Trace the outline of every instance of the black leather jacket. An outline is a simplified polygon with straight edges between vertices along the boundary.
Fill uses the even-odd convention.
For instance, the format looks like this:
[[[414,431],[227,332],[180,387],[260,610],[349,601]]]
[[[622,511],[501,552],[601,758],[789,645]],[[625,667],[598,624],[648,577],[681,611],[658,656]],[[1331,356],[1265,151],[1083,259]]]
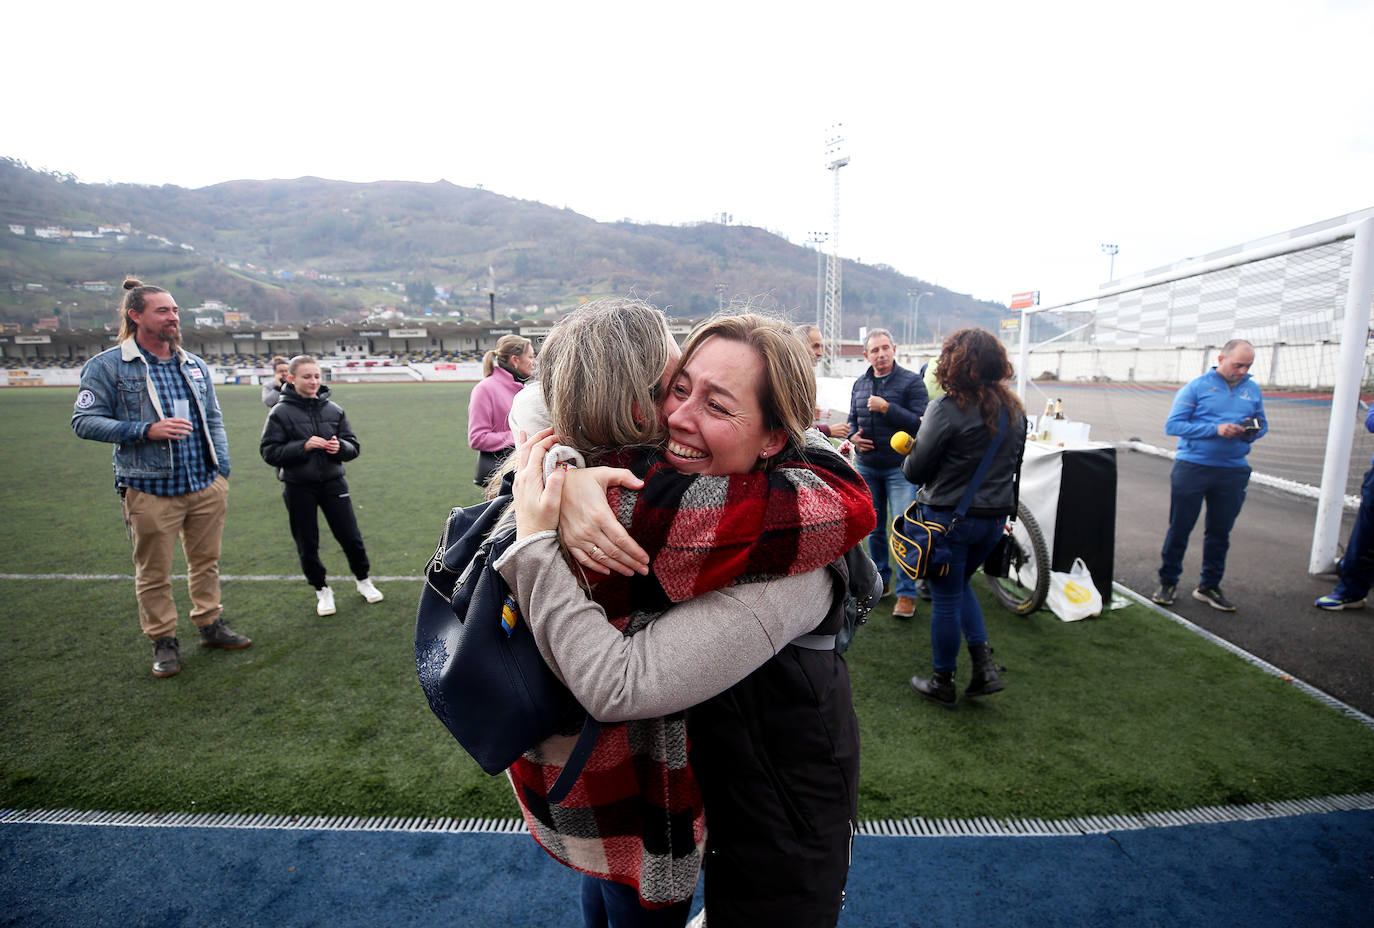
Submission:
[[[281,402],[274,406],[266,420],[260,442],[260,453],[265,462],[276,467],[278,479],[290,483],[323,482],[345,476],[343,463],[359,456],[360,446],[342,408],[329,400],[330,389],[322,384],[317,397],[307,399],[299,395],[290,383],[283,386]],[[310,436],[338,437],[340,444],[337,454],[330,454],[321,449],[306,450],[304,444]]]
[[[917,500],[933,509],[955,510],[991,441],[992,433],[983,420],[981,410],[972,404],[965,410],[947,395],[939,397],[928,405],[914,448],[903,464],[903,471],[908,480],[921,486]],[[1027,422],[1024,414],[1016,413],[1009,416],[1008,430],[969,509],[969,516],[989,518],[1015,514],[1017,499],[1017,483],[1026,438]]]

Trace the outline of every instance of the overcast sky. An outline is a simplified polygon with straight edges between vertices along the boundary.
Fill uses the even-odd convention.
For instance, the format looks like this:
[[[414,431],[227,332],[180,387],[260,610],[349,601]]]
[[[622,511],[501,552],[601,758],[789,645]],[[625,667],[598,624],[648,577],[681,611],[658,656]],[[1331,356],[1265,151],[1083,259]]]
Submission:
[[[852,163],[840,170],[840,253],[1003,303],[1016,291],[1039,289],[1045,304],[1083,297],[1109,276],[1102,243],[1116,243],[1116,277],[1374,205],[1374,4],[1366,0],[1154,0],[1146,2],[779,2],[437,4],[407,0],[305,4],[251,0],[222,4],[19,0],[4,13],[8,86],[0,127],[0,154],[87,180],[202,186],[239,178],[448,181],[577,211],[602,221],[690,222],[724,213],[804,243],[812,231],[831,231],[833,184],[824,142],[837,123]]]

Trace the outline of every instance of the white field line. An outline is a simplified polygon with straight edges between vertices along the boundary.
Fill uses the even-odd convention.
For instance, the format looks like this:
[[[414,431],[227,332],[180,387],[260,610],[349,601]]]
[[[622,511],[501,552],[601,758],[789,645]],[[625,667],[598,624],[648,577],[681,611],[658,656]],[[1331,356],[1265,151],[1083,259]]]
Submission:
[[[133,575],[119,574],[33,573],[0,573],[0,580],[20,580],[133,581]],[[301,574],[284,575],[238,575],[222,574],[219,580],[234,582],[241,581],[260,582],[305,581]],[[384,576],[372,575],[370,579],[376,582],[423,582],[423,576]],[[341,582],[354,579],[352,575],[332,575],[326,578],[332,582]],[[187,580],[186,574],[173,574],[171,580]]]

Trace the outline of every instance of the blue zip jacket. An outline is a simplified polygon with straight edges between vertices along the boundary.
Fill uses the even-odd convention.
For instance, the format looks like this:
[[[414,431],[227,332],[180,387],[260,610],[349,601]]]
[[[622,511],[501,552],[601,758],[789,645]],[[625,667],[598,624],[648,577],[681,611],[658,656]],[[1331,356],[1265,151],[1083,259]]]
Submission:
[[[917,433],[928,402],[926,389],[918,374],[895,364],[880,389],[875,390],[875,378],[872,366],[854,382],[851,397],[851,406],[848,418],[851,435],[862,427],[863,437],[874,441],[874,450],[858,453],[858,461],[867,467],[887,469],[901,467],[905,456],[891,449],[890,438],[898,431],[905,431],[914,437]],[[880,414],[870,411],[867,406],[868,397],[876,394],[892,404],[886,414]]]
[[[134,338],[130,337],[85,362],[70,425],[80,438],[114,443],[113,464],[117,485],[125,478],[163,478],[173,475],[173,440],[147,441],[146,435],[153,422],[168,416],[155,389],[150,389],[148,364]],[[228,480],[230,461],[222,413],[215,396],[210,369],[200,358],[177,347],[178,368],[189,390],[194,394],[200,414],[200,426],[208,436],[213,467]]]
[[[1267,420],[1259,387],[1248,374],[1233,387],[1213,369],[1193,380],[1178,391],[1165,426],[1166,434],[1179,437],[1176,459],[1209,467],[1243,468],[1252,443],[1267,433]],[[1259,432],[1240,438],[1223,438],[1217,432],[1217,426],[1226,423],[1237,424],[1250,417],[1256,417],[1260,423]]]

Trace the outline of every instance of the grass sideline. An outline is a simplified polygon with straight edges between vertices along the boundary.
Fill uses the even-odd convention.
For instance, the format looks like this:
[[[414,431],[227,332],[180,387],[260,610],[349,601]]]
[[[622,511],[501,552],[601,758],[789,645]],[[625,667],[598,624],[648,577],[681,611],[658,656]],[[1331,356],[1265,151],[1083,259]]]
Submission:
[[[152,649],[139,632],[131,580],[3,579],[0,586],[6,669],[0,677],[0,807],[380,816],[514,817],[517,813],[504,779],[485,776],[431,717],[415,680],[411,641],[418,582],[380,581],[387,600],[368,607],[346,581],[336,585],[339,614],[320,619],[303,579],[225,581],[226,618],[256,642],[240,653],[201,649],[183,616],[184,672],[164,681],[147,672]],[[886,603],[873,614],[848,655],[863,735],[861,815],[866,820],[905,817],[1057,818],[1291,799],[1374,790],[1374,732],[1143,607],[1133,605],[1096,620],[1064,624],[1045,611],[1024,619],[1008,614],[984,597],[985,613],[1009,689],[948,712],[923,704],[906,686],[910,673],[929,669],[928,621],[895,621]],[[472,454],[465,442],[468,384],[335,384],[363,445],[348,477],[376,576],[417,577],[437,540],[448,506],[476,501]],[[67,425],[75,390],[0,390],[7,439],[0,449],[0,574],[131,574],[109,461],[111,446],[78,440]],[[224,574],[300,576],[276,479],[255,450],[265,413],[257,386],[221,388],[234,466],[222,566]],[[327,535],[321,552],[332,574],[347,574],[343,555]]]

